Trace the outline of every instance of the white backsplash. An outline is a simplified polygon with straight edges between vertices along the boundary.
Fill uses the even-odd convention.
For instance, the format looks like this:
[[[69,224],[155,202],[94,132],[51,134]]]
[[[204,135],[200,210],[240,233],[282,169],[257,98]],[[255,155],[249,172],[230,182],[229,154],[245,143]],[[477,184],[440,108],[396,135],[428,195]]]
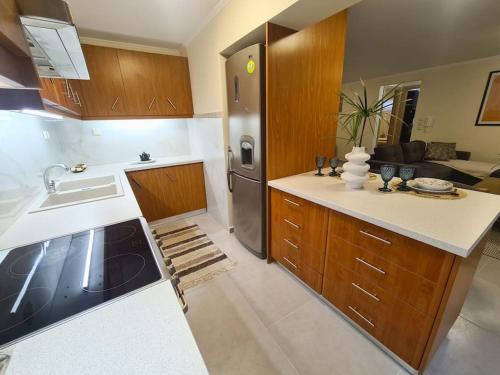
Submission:
[[[223,226],[228,227],[229,223],[228,212],[228,194],[226,174],[225,155],[223,132],[223,122],[222,118],[194,118],[188,120],[189,136],[192,154],[198,156],[204,160],[205,180],[207,199],[207,209]]]
[[[182,156],[191,154],[187,119],[151,120],[124,120],[102,121],[52,120],[11,112],[0,111],[0,235],[8,228],[42,190],[42,170],[51,164],[64,162],[69,165],[82,162],[92,165],[138,160],[138,155],[144,151],[150,153],[152,157]]]

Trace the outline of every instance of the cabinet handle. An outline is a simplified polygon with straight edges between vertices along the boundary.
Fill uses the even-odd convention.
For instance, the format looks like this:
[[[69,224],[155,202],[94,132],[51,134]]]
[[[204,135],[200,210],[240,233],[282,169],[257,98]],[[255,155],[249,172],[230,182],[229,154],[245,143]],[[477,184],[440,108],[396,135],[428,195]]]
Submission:
[[[142,189],[142,186],[136,181],[134,177],[131,177],[132,182],[139,188]]]
[[[65,82],[66,88],[66,96],[70,99],[72,99],[70,88],[70,86],[68,81],[66,78]]]
[[[352,311],[360,318],[370,325],[371,327],[375,327],[374,323],[369,319],[365,317],[359,312],[358,313],[357,309],[349,305],[348,308]]]
[[[360,233],[364,235],[372,238],[382,242],[386,244],[391,245],[391,242],[387,240],[374,235],[369,232],[365,230],[359,230]]]
[[[300,229],[300,226],[294,223],[287,219],[284,219],[284,223],[285,222],[293,227],[297,229]]]
[[[77,91],[74,92],[77,102],[76,100],[76,103],[77,105],[81,107],[82,107],[82,105],[81,101],[79,97],[79,95]]]
[[[352,282],[352,286],[356,288],[364,293],[370,297],[378,302],[380,302],[381,301],[379,297],[378,297],[374,294],[371,293],[367,291],[358,284]]]
[[[369,263],[363,259],[358,257],[355,257],[356,261],[357,261],[374,270],[384,275],[387,273],[382,269],[375,266]]]
[[[148,107],[148,110],[151,110],[151,108],[156,100],[156,96],[155,98],[154,96]]]
[[[283,199],[288,203],[298,207],[300,207],[300,204],[290,200],[286,198]]]
[[[113,103],[112,107],[111,108],[112,111],[114,111],[118,102],[120,97],[118,96],[117,96]]]
[[[295,244],[289,240],[285,238],[284,237],[284,241],[291,246],[297,250],[299,249],[299,246]]]
[[[286,257],[283,257],[284,260],[295,269],[297,269],[297,266]]]
[[[174,105],[170,98],[167,98],[167,99],[169,103],[173,108],[175,110],[177,110],[176,106]]]

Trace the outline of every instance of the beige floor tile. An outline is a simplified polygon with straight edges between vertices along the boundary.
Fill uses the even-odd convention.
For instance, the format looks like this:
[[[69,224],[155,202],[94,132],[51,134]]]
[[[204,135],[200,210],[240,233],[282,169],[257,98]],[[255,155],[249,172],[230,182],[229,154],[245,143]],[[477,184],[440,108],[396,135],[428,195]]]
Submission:
[[[229,230],[225,230],[225,228],[208,214],[204,214],[202,215],[197,215],[188,219],[192,221],[197,224],[204,233],[210,236],[210,235],[224,230],[227,234]]]
[[[210,373],[215,375],[228,374],[254,375],[261,374],[287,374],[294,375],[298,373],[269,333],[233,282],[226,273],[211,281],[187,291],[186,295],[189,308],[187,319]]]
[[[457,321],[450,331],[447,337],[437,352],[426,371],[426,375],[495,375],[500,373],[500,338],[467,321],[459,317]]]
[[[311,375],[341,374],[358,375],[364,374],[396,375],[402,368],[388,356],[357,331],[334,311],[316,298],[311,301],[286,317],[270,326],[270,330],[274,337],[300,373]]]
[[[311,300],[314,296],[310,291],[291,275],[285,272],[276,263],[270,264],[264,262],[256,267],[245,264],[238,268],[230,271],[229,275],[249,303],[256,312],[263,323],[267,326],[277,321]]]
[[[491,259],[493,259],[494,258],[484,255],[482,255],[479,262],[478,267],[476,271],[476,274],[478,274],[484,267],[485,266],[489,263]]]
[[[500,336],[500,287],[490,282],[478,277],[476,277],[473,282],[470,290],[463,307],[461,314],[464,318],[474,323],[482,328]]]
[[[491,257],[487,257],[487,261],[484,266],[479,269],[478,270],[475,277],[485,280],[493,284],[498,287],[500,287],[500,260]]]

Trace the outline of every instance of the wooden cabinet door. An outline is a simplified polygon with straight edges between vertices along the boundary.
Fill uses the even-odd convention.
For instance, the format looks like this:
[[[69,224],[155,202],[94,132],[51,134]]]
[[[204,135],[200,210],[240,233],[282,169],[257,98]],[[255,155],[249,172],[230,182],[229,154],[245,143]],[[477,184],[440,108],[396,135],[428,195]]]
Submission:
[[[125,50],[118,50],[119,67],[121,71],[127,100],[128,107],[127,114],[130,116],[152,116],[161,114],[159,101],[160,99],[155,91],[155,85],[153,84],[154,76],[154,71],[156,67],[154,63],[154,55],[149,53]]]
[[[79,87],[78,81],[71,81],[63,79],[49,78],[40,78],[40,94],[45,102],[46,109],[60,114],[67,112],[69,116],[76,117],[81,116],[81,105],[77,95]]]
[[[17,55],[24,56],[31,56],[27,41],[20,22],[18,8],[15,0],[2,0],[0,3],[0,44],[12,51]]]
[[[107,117],[122,116],[126,115],[127,103],[116,49],[89,45],[82,45],[86,61],[90,76],[90,80],[83,80],[80,82],[81,90],[81,100],[84,106],[84,112],[86,117]]]
[[[188,62],[187,58],[178,56],[162,55],[153,55],[154,61],[154,76],[155,90],[158,94],[161,114],[169,116],[193,116],[193,107]]]
[[[203,163],[192,164],[130,172],[127,173],[127,177],[143,214],[147,221],[153,221],[188,212],[203,209],[207,207],[205,189],[203,167]]]
[[[57,89],[53,79],[45,78],[40,78],[40,94],[42,98],[47,100],[51,102],[52,103],[57,104],[59,103],[59,99]]]

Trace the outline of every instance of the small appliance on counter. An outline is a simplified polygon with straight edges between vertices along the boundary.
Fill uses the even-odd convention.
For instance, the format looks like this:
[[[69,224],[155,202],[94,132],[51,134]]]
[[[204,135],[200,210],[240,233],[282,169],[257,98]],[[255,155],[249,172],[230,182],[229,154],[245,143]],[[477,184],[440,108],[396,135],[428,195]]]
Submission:
[[[151,155],[149,153],[143,152],[143,153],[139,155],[140,161],[136,163],[142,164],[151,163],[155,162],[155,159],[151,159]]]
[[[133,293],[170,278],[159,251],[144,219],[140,218],[112,225],[92,229],[0,252],[0,349],[22,339],[47,329],[52,326]]]
[[[70,170],[73,173],[79,173],[83,172],[87,169],[87,165],[83,163],[79,163],[71,167]]]

